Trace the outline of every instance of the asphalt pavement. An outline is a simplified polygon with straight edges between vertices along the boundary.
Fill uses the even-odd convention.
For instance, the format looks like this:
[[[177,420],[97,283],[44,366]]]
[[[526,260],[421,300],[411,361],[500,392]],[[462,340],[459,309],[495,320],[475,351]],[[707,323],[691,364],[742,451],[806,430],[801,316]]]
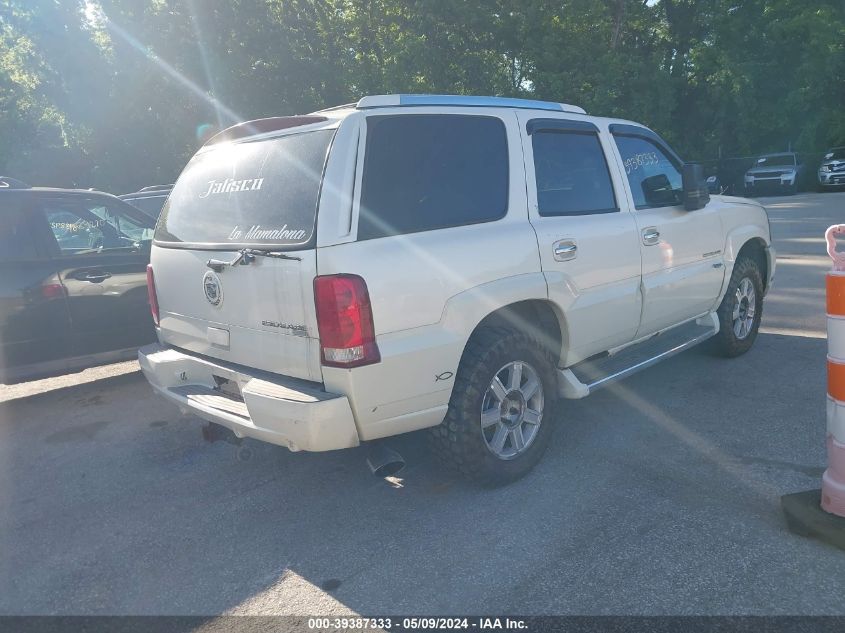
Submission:
[[[203,442],[197,418],[181,419],[175,408],[154,395],[132,362],[0,389],[0,614],[484,614],[845,614],[845,552],[787,532],[779,503],[780,495],[818,487],[825,464],[825,365],[824,272],[829,269],[822,234],[829,224],[845,221],[845,192],[765,198],[779,257],[774,288],[765,302],[763,327],[754,348],[742,358],[727,360],[693,349],[581,401],[565,401],[560,409],[557,432],[544,459],[526,479],[499,490],[480,489],[438,466],[419,433],[400,437],[392,443],[409,461],[398,482],[388,483],[369,474],[363,448],[324,454],[303,454],[249,440],[241,446]]]

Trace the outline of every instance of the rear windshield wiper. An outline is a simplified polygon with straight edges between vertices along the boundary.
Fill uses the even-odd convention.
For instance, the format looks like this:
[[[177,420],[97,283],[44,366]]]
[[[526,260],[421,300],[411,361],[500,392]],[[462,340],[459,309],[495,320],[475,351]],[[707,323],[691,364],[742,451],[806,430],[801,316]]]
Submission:
[[[217,272],[221,272],[225,266],[247,265],[253,262],[256,257],[265,257],[297,261],[301,261],[301,258],[284,253],[267,249],[245,248],[238,251],[237,257],[233,260],[229,262],[219,260],[211,259],[207,261],[206,266]]]

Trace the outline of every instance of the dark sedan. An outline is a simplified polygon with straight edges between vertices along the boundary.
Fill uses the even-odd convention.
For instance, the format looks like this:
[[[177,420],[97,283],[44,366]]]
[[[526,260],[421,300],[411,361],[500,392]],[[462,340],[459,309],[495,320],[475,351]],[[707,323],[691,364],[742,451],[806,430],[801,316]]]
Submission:
[[[108,194],[90,191],[32,188],[1,179],[9,186],[0,186],[0,382],[8,383],[81,369],[90,366],[134,357],[137,348],[155,339],[146,286],[146,271],[155,221],[134,207]]]

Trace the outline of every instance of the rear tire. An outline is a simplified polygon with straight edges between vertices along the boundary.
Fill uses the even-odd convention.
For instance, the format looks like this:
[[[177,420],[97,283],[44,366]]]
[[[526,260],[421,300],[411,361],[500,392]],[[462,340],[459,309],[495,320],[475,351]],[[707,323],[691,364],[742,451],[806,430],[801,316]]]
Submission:
[[[505,328],[483,328],[472,334],[459,365],[446,417],[440,425],[430,430],[431,443],[437,454],[463,474],[484,485],[497,486],[515,481],[527,474],[541,458],[548,445],[554,421],[553,414],[558,397],[552,359],[539,343],[524,334]]]
[[[720,331],[714,338],[714,346],[717,353],[726,357],[736,357],[748,351],[756,339],[763,311],[763,285],[761,272],[756,261],[746,256],[741,256],[735,264],[726,293],[717,311],[720,324]]]

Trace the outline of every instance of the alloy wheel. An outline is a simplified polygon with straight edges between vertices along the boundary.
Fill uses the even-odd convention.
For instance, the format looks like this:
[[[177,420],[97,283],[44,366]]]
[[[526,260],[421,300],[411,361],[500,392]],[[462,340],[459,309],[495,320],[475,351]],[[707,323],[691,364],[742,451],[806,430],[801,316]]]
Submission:
[[[544,405],[543,386],[538,373],[531,365],[523,361],[513,361],[504,366],[496,372],[482,400],[481,413],[481,428],[486,446],[497,458],[505,460],[513,459],[524,453],[531,445],[537,436],[542,421]]]
[[[756,295],[753,283],[748,277],[744,277],[738,284],[735,297],[736,301],[732,315],[732,323],[735,336],[740,340],[745,339],[750,333],[752,329],[756,310]]]

